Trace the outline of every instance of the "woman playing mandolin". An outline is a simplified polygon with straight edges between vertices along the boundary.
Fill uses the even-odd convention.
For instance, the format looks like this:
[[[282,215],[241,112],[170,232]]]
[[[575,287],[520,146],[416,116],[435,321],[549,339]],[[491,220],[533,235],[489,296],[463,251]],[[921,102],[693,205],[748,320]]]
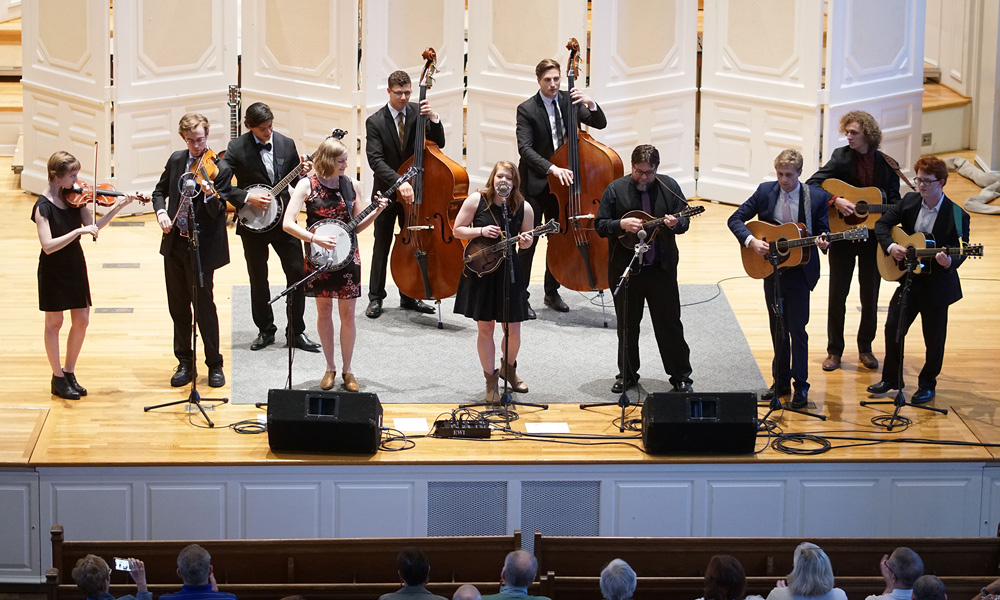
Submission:
[[[520,344],[520,325],[527,317],[527,300],[526,293],[529,274],[522,270],[520,261],[513,260],[514,280],[507,288],[509,299],[506,325],[508,336],[506,352],[499,369],[495,368],[495,323],[499,320],[503,322],[505,295],[505,278],[509,278],[510,268],[505,260],[501,262],[498,268],[480,277],[466,269],[460,282],[456,297],[455,312],[476,320],[478,329],[477,348],[486,381],[486,403],[499,402],[498,379],[504,377],[514,391],[524,393],[528,391],[527,385],[516,374],[516,360]],[[520,183],[517,170],[513,163],[501,160],[494,167],[483,190],[471,194],[464,202],[456,218],[454,233],[459,239],[470,240],[483,237],[498,241],[504,229],[504,203],[508,205],[510,233],[518,235],[518,246],[522,249],[530,247],[534,240],[530,232],[534,221],[532,207],[526,203],[519,189]]]
[[[76,186],[81,163],[66,151],[57,151],[49,158],[47,167],[49,184],[47,194],[40,196],[33,208],[32,219],[36,224],[41,249],[37,274],[40,310],[45,312],[44,344],[52,372],[51,393],[62,398],[75,400],[88,393],[75,379],[75,366],[83,344],[88,324],[91,300],[85,257],[79,240],[82,235],[89,234],[96,239],[99,231],[125,206],[133,200],[133,196],[126,196],[97,221],[84,203],[71,203],[66,199],[68,190]],[[65,310],[70,310],[71,326],[68,336],[65,363],[60,363],[59,336]]]
[[[368,207],[370,201],[361,194],[356,181],[345,175],[348,165],[348,150],[340,140],[330,137],[324,141],[313,155],[313,175],[297,184],[288,204],[283,220],[283,230],[302,240],[328,250],[336,247],[336,237],[313,233],[299,225],[296,220],[300,210],[305,206],[308,227],[325,219],[336,219],[345,223]],[[326,370],[321,382],[321,389],[331,390],[336,382],[336,365],[334,351],[333,299],[337,299],[341,325],[340,338],[343,366],[342,376],[345,388],[349,391],[359,391],[359,385],[352,371],[352,360],[356,336],[355,314],[356,300],[361,294],[361,264],[356,242],[356,233],[369,225],[387,203],[383,198],[376,209],[349,235],[355,238],[353,258],[341,269],[324,272],[306,284],[305,295],[315,297],[317,306],[317,328],[326,361]],[[305,266],[308,274],[315,271],[315,267],[308,261]]]

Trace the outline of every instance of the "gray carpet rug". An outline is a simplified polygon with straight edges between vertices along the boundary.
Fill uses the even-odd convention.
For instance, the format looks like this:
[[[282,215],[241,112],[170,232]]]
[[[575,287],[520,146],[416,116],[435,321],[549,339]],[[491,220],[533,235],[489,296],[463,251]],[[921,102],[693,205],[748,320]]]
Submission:
[[[396,289],[389,289],[383,315],[377,319],[365,318],[366,294],[356,301],[358,338],[352,367],[363,391],[376,393],[382,403],[437,403],[456,404],[483,400],[484,380],[476,352],[476,329],[474,321],[453,313],[454,298],[441,301],[444,329],[437,329],[437,317],[398,309]],[[542,403],[572,403],[617,400],[610,390],[617,370],[617,344],[614,311],[609,292],[604,293],[608,308],[603,314],[598,296],[565,291],[562,296],[572,310],[562,314],[543,307],[541,286],[530,287],[538,319],[523,323],[518,373],[531,389],[521,400]],[[714,285],[681,285],[682,313],[686,339],[690,347],[695,392],[758,391],[767,388],[744,335],[722,290]],[[287,351],[282,340],[263,350],[250,352],[249,346],[258,333],[251,319],[248,285],[232,287],[232,401],[240,405],[266,401],[268,388],[284,388],[287,375]],[[642,323],[640,341],[640,387],[643,394],[669,391],[671,386],[661,364],[647,310]],[[294,352],[293,388],[317,390],[326,367],[322,353]],[[306,299],[307,335],[317,342],[315,301]],[[284,335],[284,301],[275,305],[280,337]],[[339,321],[334,317],[335,337],[339,336]],[[497,327],[498,356],[502,335]],[[341,365],[338,338],[336,362]],[[337,390],[342,390],[339,372]]]

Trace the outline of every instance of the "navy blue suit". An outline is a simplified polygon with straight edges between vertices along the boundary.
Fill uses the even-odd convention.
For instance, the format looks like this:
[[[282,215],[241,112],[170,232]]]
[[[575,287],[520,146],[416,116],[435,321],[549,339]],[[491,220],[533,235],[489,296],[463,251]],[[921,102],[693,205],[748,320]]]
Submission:
[[[776,389],[788,388],[793,378],[795,390],[808,391],[808,336],[806,329],[809,319],[809,307],[810,293],[817,283],[819,276],[819,261],[816,249],[812,249],[806,265],[781,269],[779,279],[785,334],[781,339],[776,339],[777,317],[770,308],[774,305],[773,275],[765,278],[763,286],[769,312],[769,321],[774,349],[772,372]],[[728,226],[742,245],[751,234],[744,223],[754,218],[774,224],[781,223],[777,214],[781,188],[777,182],[767,182],[759,185],[753,195],[729,217]],[[812,236],[829,231],[827,206],[830,195],[820,188],[808,186],[810,190],[812,223],[809,229]],[[799,191],[799,214],[795,217],[797,222],[804,223],[806,219],[805,208],[805,184],[801,184]]]
[[[963,297],[957,269],[964,261],[964,256],[953,256],[949,267],[941,267],[933,257],[924,261],[925,266],[919,275],[914,275],[904,314],[900,306],[902,285],[898,287],[892,298],[885,327],[886,355],[883,364],[882,380],[897,388],[903,387],[900,369],[906,332],[919,313],[921,317],[925,349],[925,363],[918,377],[918,387],[934,391],[943,362],[949,306]],[[917,193],[910,193],[875,223],[875,232],[881,249],[886,251],[892,243],[891,232],[895,225],[900,225],[906,234],[912,235],[923,198]],[[938,247],[958,247],[960,237],[966,244],[969,239],[970,216],[960,208],[961,232],[956,228],[954,212],[956,205],[944,196],[931,232]],[[900,319],[903,319],[903,338],[897,343],[896,334]]]

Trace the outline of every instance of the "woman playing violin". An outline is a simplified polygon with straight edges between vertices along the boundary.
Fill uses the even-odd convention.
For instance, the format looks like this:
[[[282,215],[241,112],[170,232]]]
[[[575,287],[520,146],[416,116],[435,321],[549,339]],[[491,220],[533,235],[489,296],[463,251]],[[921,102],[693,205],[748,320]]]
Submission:
[[[336,240],[333,236],[312,233],[297,223],[298,213],[305,206],[308,226],[325,219],[336,219],[346,223],[369,206],[369,200],[361,194],[356,181],[345,175],[348,165],[348,149],[339,139],[328,137],[312,156],[314,175],[299,181],[290,199],[283,218],[283,227],[285,231],[302,240],[329,250],[335,248]],[[341,327],[340,336],[344,388],[349,391],[359,391],[360,387],[352,371],[352,361],[356,335],[355,315],[357,298],[361,295],[361,265],[356,243],[356,233],[368,226],[386,205],[386,199],[380,199],[378,208],[367,216],[350,235],[355,237],[355,252],[352,260],[340,270],[324,272],[306,284],[305,295],[316,298],[317,312],[317,329],[326,362],[326,369],[320,387],[325,390],[332,389],[336,382],[336,365],[334,349],[333,300],[337,299]],[[306,262],[307,274],[315,271],[313,264]]]
[[[492,272],[480,277],[466,270],[460,282],[456,297],[455,312],[474,319],[478,327],[477,350],[486,381],[485,401],[492,404],[499,401],[498,379],[503,376],[515,392],[526,393],[529,387],[516,374],[516,360],[520,345],[520,325],[527,317],[527,291],[528,274],[523,271],[520,261],[514,260],[515,281],[509,286],[509,298],[507,354],[503,358],[499,369],[495,368],[495,323],[503,318],[505,278],[509,277],[510,269],[505,263]],[[519,175],[514,163],[501,161],[495,165],[483,190],[472,194],[464,201],[456,218],[454,233],[457,238],[468,240],[483,237],[498,241],[504,229],[504,204],[508,203],[510,235],[519,235],[517,245],[522,249],[530,247],[534,241],[531,231],[534,217],[531,205],[526,203],[520,191]]]
[[[84,254],[80,240],[81,235],[89,234],[96,240],[99,231],[125,206],[133,200],[133,196],[126,196],[96,222],[85,201],[70,201],[69,188],[75,188],[81,164],[75,157],[64,151],[57,151],[49,158],[47,168],[49,185],[46,195],[41,195],[33,208],[32,219],[36,224],[41,249],[37,273],[40,310],[45,312],[44,343],[48,360],[52,370],[51,393],[65,399],[79,399],[88,392],[75,378],[75,368],[84,340],[89,321],[91,298]],[[61,364],[59,343],[60,331],[66,310],[70,311],[71,327],[68,335],[65,362]]]

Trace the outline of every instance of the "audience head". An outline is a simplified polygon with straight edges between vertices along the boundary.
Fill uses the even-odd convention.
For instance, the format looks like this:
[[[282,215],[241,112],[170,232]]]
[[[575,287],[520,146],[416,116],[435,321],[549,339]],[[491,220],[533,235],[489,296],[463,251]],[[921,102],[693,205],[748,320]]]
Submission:
[[[503,585],[520,588],[526,588],[530,586],[534,580],[537,573],[538,564],[536,558],[529,552],[522,550],[516,550],[509,553],[506,557],[501,575]]]
[[[895,549],[891,555],[886,559],[886,566],[894,580],[893,585],[894,589],[912,589],[915,582],[919,577],[923,575],[924,567],[921,558],[911,549],[904,547],[900,547]]]
[[[808,542],[803,542],[795,549],[793,557],[793,571],[787,578],[789,589],[793,595],[809,597],[821,596],[829,592],[834,586],[834,578],[831,563],[824,551],[816,545]]]
[[[177,563],[178,567],[177,572],[179,576],[185,585],[195,586],[208,584],[212,571],[210,554],[203,548],[196,544],[192,544],[182,549],[178,556]]]
[[[602,570],[600,578],[600,587],[604,600],[627,600],[631,598],[636,588],[637,579],[634,570],[624,561],[620,559],[614,559]]]
[[[71,573],[72,578],[79,588],[87,597],[92,599],[101,598],[107,590],[109,585],[110,569],[106,562],[101,558],[91,553],[78,560]]]
[[[734,556],[720,554],[712,557],[705,571],[704,600],[742,600],[746,593],[746,579],[744,570],[740,562]]]
[[[945,586],[941,579],[933,575],[924,575],[916,579],[913,585],[911,597],[912,600],[947,600]]]
[[[405,547],[397,554],[397,567],[400,577],[407,586],[421,586],[428,582],[430,566],[425,555],[419,548],[413,547]]]
[[[482,596],[478,589],[474,586],[470,584],[462,584],[455,592],[452,597],[452,600],[481,600]]]

